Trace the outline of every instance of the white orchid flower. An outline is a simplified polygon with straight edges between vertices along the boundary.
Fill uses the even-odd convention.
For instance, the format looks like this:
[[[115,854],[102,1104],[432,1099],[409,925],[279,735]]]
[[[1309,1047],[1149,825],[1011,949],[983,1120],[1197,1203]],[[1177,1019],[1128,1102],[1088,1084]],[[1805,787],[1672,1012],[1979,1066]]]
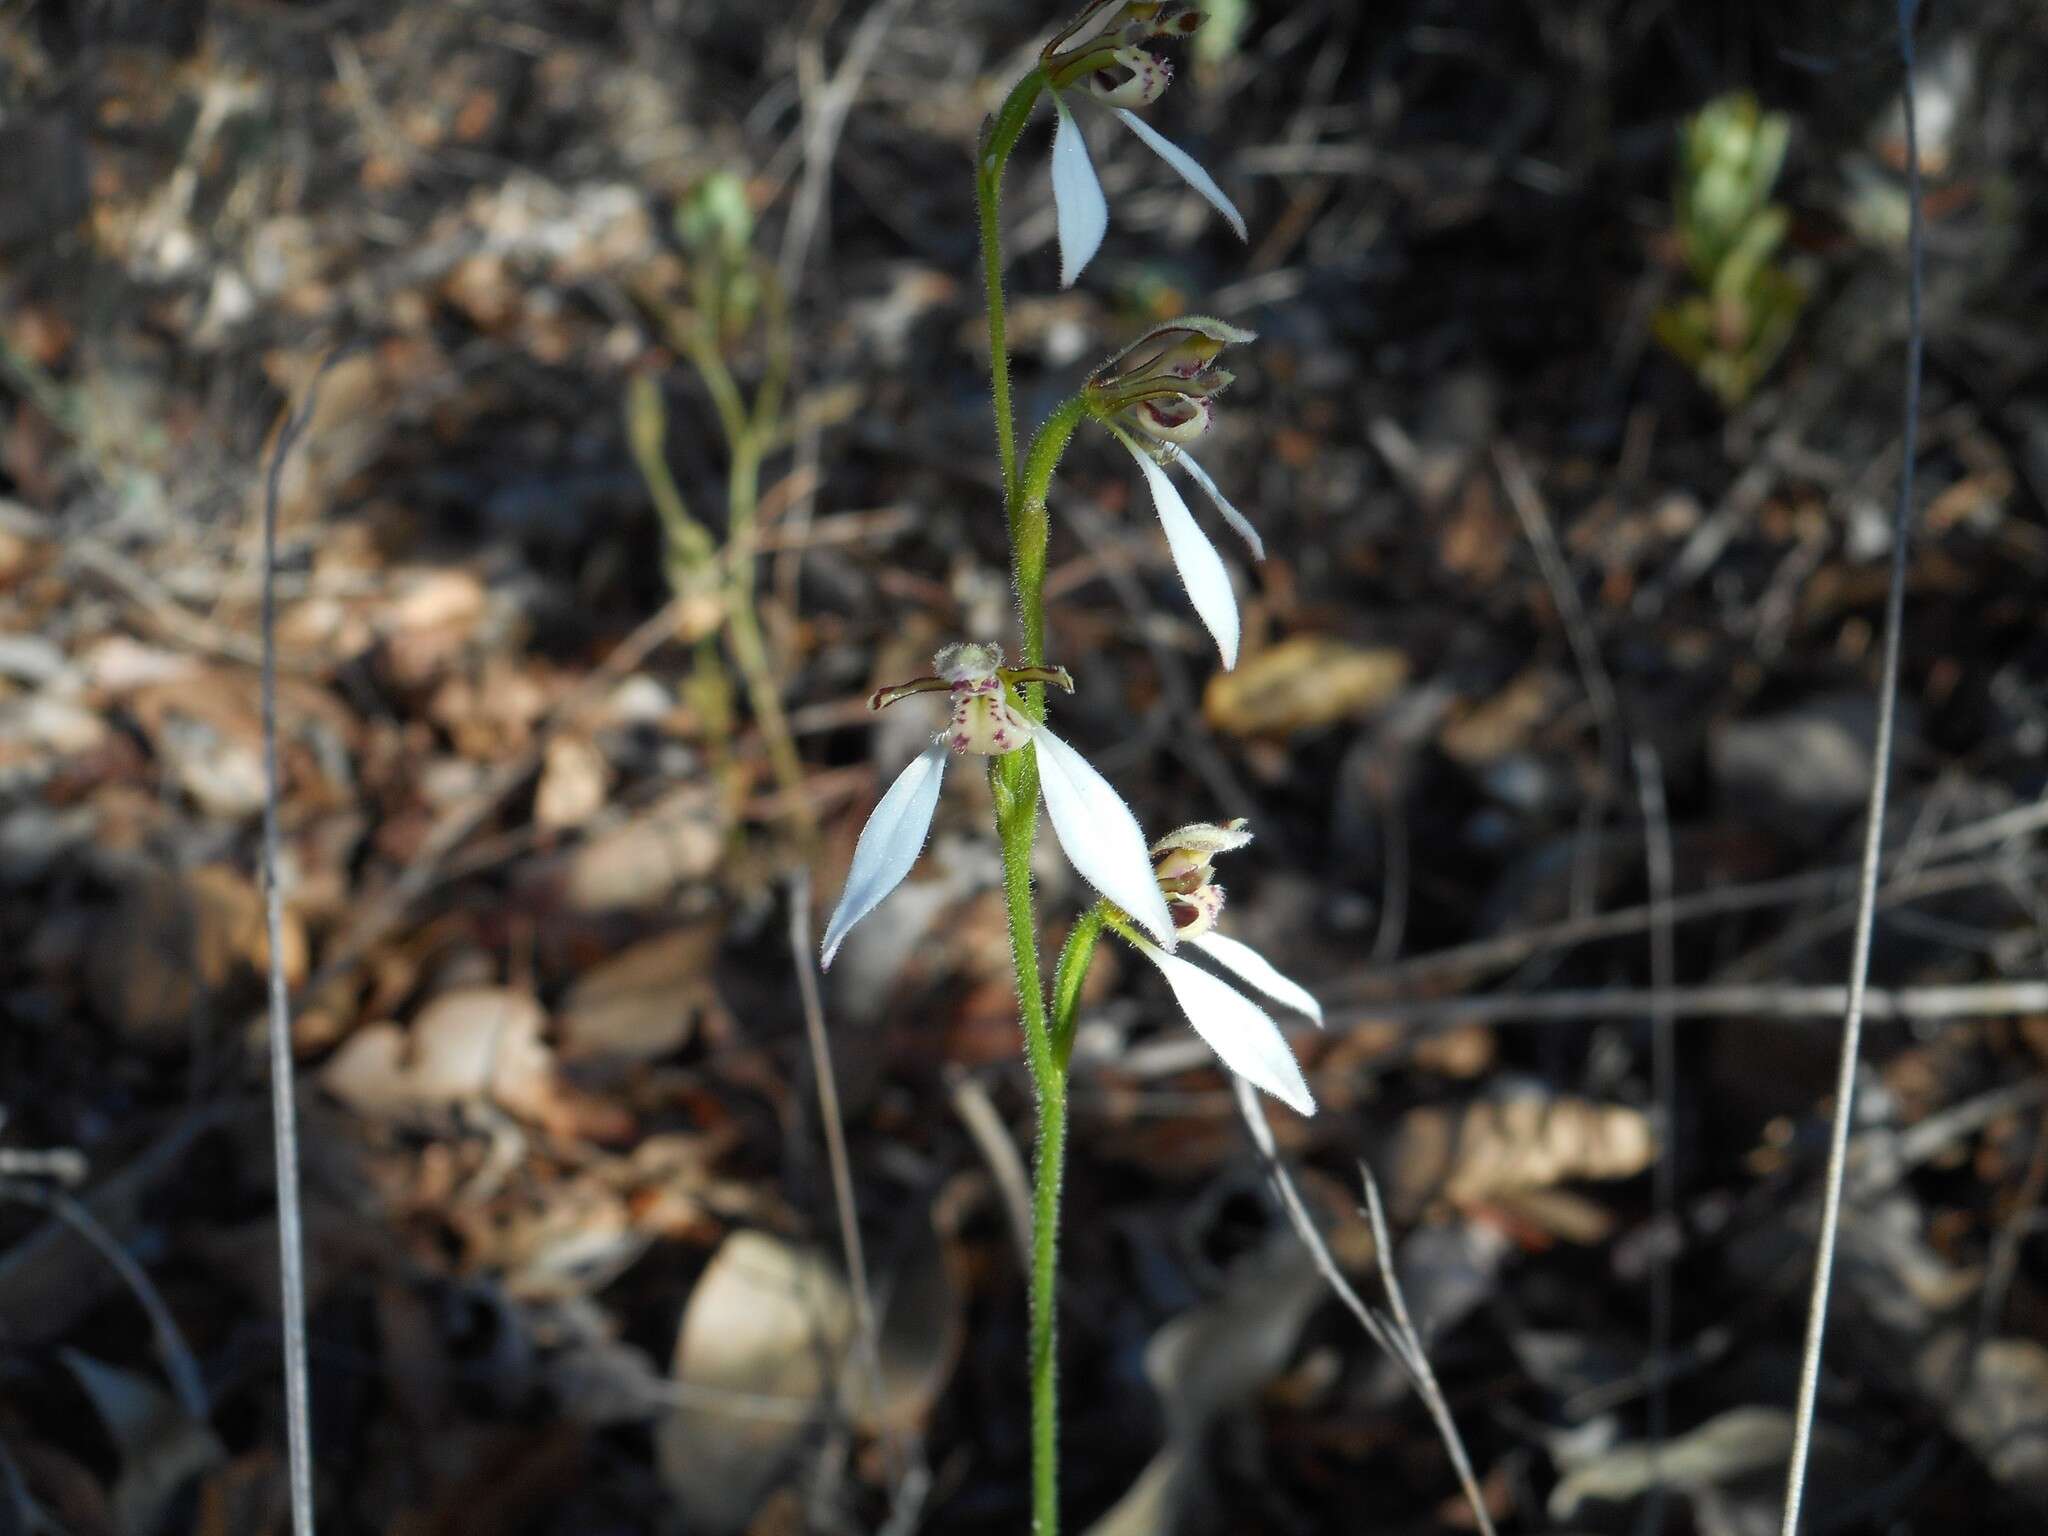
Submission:
[[[1103,103],[1126,128],[1164,161],[1225,218],[1242,241],[1249,237],[1243,217],[1201,164],[1130,110],[1157,100],[1171,83],[1171,63],[1139,45],[1154,38],[1190,36],[1206,18],[1187,0],[1127,0],[1107,15],[1116,0],[1095,0],[1042,51],[1041,64],[1058,118],[1050,157],[1061,260],[1061,287],[1071,287],[1099,248],[1108,224],[1108,205],[1080,128],[1063,94],[1071,89]]]
[[[1215,398],[1233,379],[1216,361],[1226,346],[1255,340],[1254,334],[1211,317],[1194,315],[1152,329],[1104,364],[1086,387],[1102,421],[1132,455],[1147,483],[1176,567],[1196,611],[1216,641],[1225,669],[1234,667],[1239,648],[1240,622],[1234,591],[1223,559],[1195,520],[1166,470],[1177,465],[1186,471],[1259,561],[1264,558],[1262,538],[1246,517],[1236,509],[1187,448],[1213,425]]]
[[[1224,889],[1214,883],[1212,862],[1216,854],[1245,846],[1252,838],[1242,818],[1223,824],[1195,824],[1175,830],[1152,846],[1155,879],[1166,900],[1178,938],[1261,995],[1322,1025],[1323,1013],[1315,998],[1248,945],[1213,931],[1224,904]],[[1189,1022],[1226,1067],[1305,1116],[1315,1112],[1312,1094],[1284,1034],[1262,1006],[1229,982],[1119,925],[1118,931],[1163,974]]]
[[[880,690],[868,702],[876,710],[917,693],[945,691],[951,696],[951,720],[926,751],[910,763],[878,803],[858,839],[844,889],[823,937],[821,964],[828,969],[847,933],[904,880],[924,846],[934,816],[946,763],[951,754],[999,757],[1031,746],[1036,756],[1040,786],[1055,836],[1077,872],[1111,904],[1170,951],[1178,940],[1138,822],[1118,794],[1078,752],[1019,710],[1014,688],[1026,682],[1050,683],[1071,691],[1074,684],[1063,668],[1005,668],[997,645],[964,643],[947,646],[934,657],[934,675]]]

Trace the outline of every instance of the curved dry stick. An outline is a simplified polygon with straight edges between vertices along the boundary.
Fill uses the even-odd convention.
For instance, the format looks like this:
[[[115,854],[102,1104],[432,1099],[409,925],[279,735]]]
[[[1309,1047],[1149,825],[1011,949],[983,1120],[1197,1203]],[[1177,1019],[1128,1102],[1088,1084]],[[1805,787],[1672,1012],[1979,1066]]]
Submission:
[[[1282,1161],[1258,1093],[1244,1078],[1232,1076],[1237,1103],[1289,1220],[1313,1259],[1318,1272],[1376,1345],[1395,1361],[1428,1411],[1456,1473],[1482,1536],[1495,1536],[1495,1530],[1462,1438],[1426,1355],[1424,1343],[1411,1320],[1392,1260],[1392,1244],[1377,1186],[1368,1167],[1360,1166],[1381,1277],[1393,1315],[1379,1314],[1361,1299],[1337,1264]]]

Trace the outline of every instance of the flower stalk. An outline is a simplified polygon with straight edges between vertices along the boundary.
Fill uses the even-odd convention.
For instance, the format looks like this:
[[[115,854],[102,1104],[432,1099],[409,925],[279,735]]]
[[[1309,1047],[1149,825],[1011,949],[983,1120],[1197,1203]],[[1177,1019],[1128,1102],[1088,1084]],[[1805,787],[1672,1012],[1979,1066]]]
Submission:
[[[1067,1065],[1080,986],[1105,921],[1102,904],[1091,906],[1070,937],[1056,973],[1054,1016],[1049,1020],[1038,960],[1038,926],[1030,872],[1040,786],[1036,753],[1017,752],[991,763],[1008,920],[1026,1059],[1034,1087],[1037,1120],[1029,1284],[1032,1499],[1033,1536],[1058,1536],[1057,1292],[1059,1219],[1064,1182],[1068,1113]],[[1018,459],[1008,351],[1000,215],[1002,182],[1010,156],[1049,81],[1043,62],[1011,90],[983,136],[977,159],[976,185],[988,333],[992,399],[1025,666],[1044,665],[1046,628],[1044,591],[1049,533],[1048,497],[1051,479],[1078,426],[1092,414],[1085,392],[1063,402],[1036,433],[1021,468]],[[1023,711],[1033,723],[1044,720],[1043,685],[1032,682],[1022,692]],[[1063,282],[1071,283],[1079,268],[1063,261]]]
[[[985,131],[978,151],[976,185],[989,340],[992,394],[1003,483],[1006,504],[1014,501],[1017,478],[1017,461],[1006,332],[1000,216],[1001,186],[1007,163],[1046,83],[1042,70],[1033,69],[1011,91]]]
[[[1080,997],[1096,945],[1107,930],[1133,944],[1166,976],[1192,1021],[1231,1067],[1307,1113],[1313,1102],[1281,1034],[1263,1012],[1220,980],[1172,955],[1185,934],[1270,997],[1293,987],[1260,961],[1251,967],[1219,937],[1187,928],[1189,903],[1221,911],[1221,889],[1208,886],[1209,862],[1150,846],[1129,809],[1086,759],[1047,728],[1046,684],[1073,691],[1067,670],[1047,664],[1045,593],[1051,480],[1077,429],[1092,420],[1117,437],[1145,473],[1189,595],[1229,665],[1235,661],[1238,617],[1228,574],[1165,477],[1165,466],[1183,466],[1258,554],[1257,537],[1183,449],[1213,421],[1212,397],[1231,381],[1215,361],[1224,346],[1252,339],[1225,322],[1198,317],[1151,330],[1055,408],[1020,456],[1007,339],[1000,199],[1008,163],[1043,96],[1051,95],[1055,121],[1050,157],[1063,286],[1070,286],[1101,245],[1110,210],[1068,98],[1112,115],[1245,235],[1243,219],[1204,169],[1134,114],[1167,90],[1172,66],[1144,45],[1190,35],[1204,20],[1192,0],[1090,0],[1007,94],[978,139],[975,180],[993,411],[1022,654],[1010,667],[995,643],[949,644],[934,657],[934,674],[879,688],[869,707],[888,708],[920,694],[948,694],[949,723],[882,795],[859,838],[838,905],[826,925],[820,958],[828,968],[848,933],[907,877],[929,834],[950,757],[987,756],[1025,1059],[1035,1091],[1036,1141],[1030,1263],[1031,1532],[1056,1536],[1059,1528],[1057,1357],[1058,1238],[1068,1130],[1068,1071]],[[1071,929],[1046,992],[1031,866],[1041,800],[1061,850],[1098,897]],[[1218,848],[1242,841],[1234,823]]]

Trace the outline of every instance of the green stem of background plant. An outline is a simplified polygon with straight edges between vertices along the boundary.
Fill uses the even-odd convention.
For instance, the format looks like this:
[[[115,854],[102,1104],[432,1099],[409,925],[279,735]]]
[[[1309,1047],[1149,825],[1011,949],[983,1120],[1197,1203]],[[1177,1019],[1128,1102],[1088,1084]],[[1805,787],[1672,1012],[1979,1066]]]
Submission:
[[[754,599],[760,457],[755,428],[751,426],[733,446],[729,482],[730,511],[726,616],[728,639],[748,689],[749,702],[766,745],[775,777],[803,851],[807,853],[815,832],[814,816],[804,790],[802,765],[782,705],[779,689],[759,624]]]

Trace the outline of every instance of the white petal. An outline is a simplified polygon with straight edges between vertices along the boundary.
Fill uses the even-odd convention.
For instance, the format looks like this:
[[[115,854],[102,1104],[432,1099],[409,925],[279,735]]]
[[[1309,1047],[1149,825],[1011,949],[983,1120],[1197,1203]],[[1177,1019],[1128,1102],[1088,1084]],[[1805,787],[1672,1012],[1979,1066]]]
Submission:
[[[1310,1018],[1319,1026],[1324,1022],[1320,1003],[1304,988],[1285,976],[1248,945],[1223,935],[1212,932],[1185,940],[1198,947],[1245,982],[1275,1001]]]
[[[1061,287],[1071,287],[1100,247],[1108,225],[1108,204],[1092,164],[1083,134],[1064,101],[1055,93],[1053,98],[1057,119],[1051,154],[1051,177],[1056,208],[1058,240],[1061,258]]]
[[[1236,509],[1221,492],[1213,480],[1191,455],[1184,450],[1178,454],[1178,461],[1208,496],[1219,512],[1249,547],[1255,559],[1264,560],[1263,540],[1248,519]]]
[[[1151,457],[1126,438],[1126,444],[1148,482],[1176,566],[1194,608],[1216,640],[1226,670],[1235,666],[1240,639],[1240,621],[1230,578],[1219,554],[1195,521],[1177,489]]]
[[[1164,975],[1190,1023],[1225,1065],[1305,1116],[1315,1112],[1314,1100],[1292,1050],[1278,1026],[1260,1007],[1220,979],[1179,958],[1143,944],[1138,946]]]
[[[1155,876],[1146,841],[1134,815],[1107,782],[1080,754],[1040,725],[1033,732],[1042,791],[1053,830],[1070,862],[1089,884],[1167,946],[1174,944],[1172,921]]]
[[[877,906],[910,872],[928,835],[938,801],[948,750],[940,741],[909,763],[877,805],[860,835],[840,900],[827,926],[822,945],[821,968],[828,968],[849,930]]]
[[[1206,171],[1186,152],[1160,134],[1135,113],[1126,108],[1112,108],[1116,116],[1144,143],[1171,166],[1190,186],[1204,197],[1231,225],[1241,241],[1248,241],[1248,230],[1242,215]]]

